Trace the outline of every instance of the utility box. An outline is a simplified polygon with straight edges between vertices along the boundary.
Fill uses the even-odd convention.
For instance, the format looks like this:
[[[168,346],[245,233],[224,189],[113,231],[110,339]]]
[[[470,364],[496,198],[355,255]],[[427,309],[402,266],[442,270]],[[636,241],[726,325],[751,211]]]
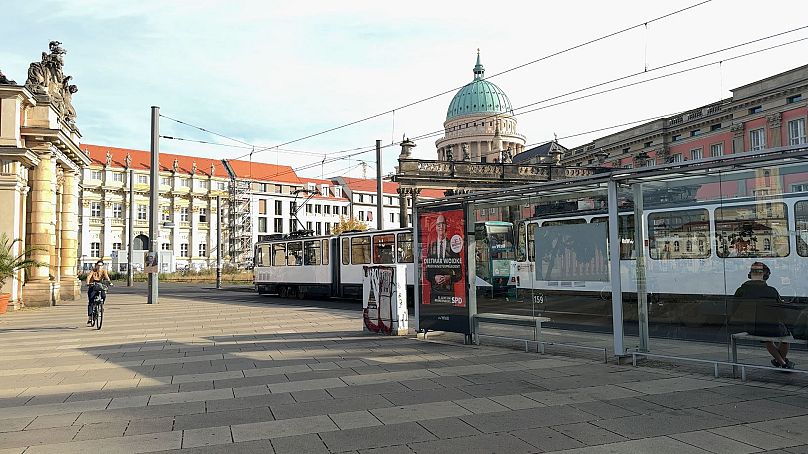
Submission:
[[[391,265],[365,266],[363,281],[363,331],[371,332],[389,335],[409,335],[406,282],[406,265]]]

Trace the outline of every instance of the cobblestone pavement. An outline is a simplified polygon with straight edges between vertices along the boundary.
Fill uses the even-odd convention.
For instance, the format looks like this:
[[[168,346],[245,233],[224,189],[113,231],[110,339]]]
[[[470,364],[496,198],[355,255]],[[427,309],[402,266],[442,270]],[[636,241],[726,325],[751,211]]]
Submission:
[[[113,289],[101,332],[84,327],[85,304],[76,303],[0,316],[0,381],[0,454],[177,452],[184,453],[412,453],[699,453],[808,453],[808,393],[794,385],[755,384],[659,369],[611,365],[581,358],[531,354],[500,348],[481,348],[404,338],[385,338],[361,334],[358,308],[355,303],[286,301],[235,291],[165,285],[159,305],[144,305],[143,290]]]

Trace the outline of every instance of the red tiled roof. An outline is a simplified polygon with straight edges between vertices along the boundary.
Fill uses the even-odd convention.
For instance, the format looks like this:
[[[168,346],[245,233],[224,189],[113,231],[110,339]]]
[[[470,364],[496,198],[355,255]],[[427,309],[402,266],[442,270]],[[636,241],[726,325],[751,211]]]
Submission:
[[[290,166],[282,166],[271,164],[238,160],[229,160],[230,164],[237,175],[241,178],[265,181],[301,184],[301,181]],[[150,168],[150,152],[146,151],[89,144],[83,144],[79,147],[86,152],[94,164],[105,165],[107,151],[111,154],[113,167],[125,167],[125,159],[128,153],[131,157],[131,169],[146,170]],[[160,153],[160,171],[172,171],[174,160],[178,160],[178,172],[190,175],[193,164],[196,163],[197,169],[197,174],[208,176],[212,165],[214,166],[214,176],[228,178],[227,173],[221,161],[216,159],[166,153]]]
[[[375,179],[367,179],[342,177],[352,191],[376,193],[377,188]],[[422,189],[420,193],[420,197],[429,198],[444,198],[444,191],[436,189]],[[383,193],[385,194],[398,195],[397,190],[399,186],[397,182],[383,181]]]

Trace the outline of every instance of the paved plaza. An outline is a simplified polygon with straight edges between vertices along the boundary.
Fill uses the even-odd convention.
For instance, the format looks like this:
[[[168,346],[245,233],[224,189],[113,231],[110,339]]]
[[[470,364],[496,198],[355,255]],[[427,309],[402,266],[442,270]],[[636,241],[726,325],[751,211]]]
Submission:
[[[177,452],[182,453],[489,453],[750,453],[755,452],[808,453],[808,391],[795,384],[749,383],[667,369],[621,366],[575,356],[536,355],[503,348],[462,346],[456,343],[363,335],[357,303],[292,301],[258,296],[243,290],[221,290],[165,285],[159,305],[146,306],[143,289],[113,288],[101,332],[84,327],[85,304],[77,303],[0,315],[0,339],[4,348],[0,361],[0,454]]]

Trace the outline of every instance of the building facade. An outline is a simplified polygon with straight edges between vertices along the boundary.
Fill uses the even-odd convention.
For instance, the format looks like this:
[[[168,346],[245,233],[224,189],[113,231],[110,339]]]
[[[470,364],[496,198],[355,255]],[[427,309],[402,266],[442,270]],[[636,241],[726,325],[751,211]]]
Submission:
[[[219,160],[160,153],[159,189],[160,211],[159,243],[161,271],[168,272],[185,269],[200,269],[214,266],[218,252],[224,261],[240,264],[251,259],[250,253],[241,257],[241,250],[234,253],[237,231],[233,224],[244,224],[240,213],[234,212],[244,207],[233,196],[233,184]],[[112,263],[115,270],[125,272],[128,261],[128,242],[130,225],[133,248],[132,264],[135,270],[141,270],[150,241],[148,235],[149,223],[150,153],[146,151],[85,144],[81,146],[92,162],[81,174],[81,193],[79,266],[86,270],[99,259]],[[278,187],[283,191],[298,185],[300,181],[289,166],[231,161],[229,165],[255,187],[265,186]],[[263,179],[260,183],[252,181],[250,174]],[[221,235],[221,246],[217,247],[217,235]],[[257,235],[250,230],[250,237],[253,241]],[[247,223],[247,227],[257,226],[257,222]],[[251,203],[257,205],[257,198],[253,197]],[[247,209],[248,216],[257,211]]]
[[[457,92],[450,103],[444,125],[445,135],[436,141],[438,160],[446,161],[499,162],[509,162],[513,156],[524,151],[525,137],[517,132],[517,121],[513,113],[511,102],[505,93],[496,85],[484,78],[484,68],[480,61],[479,50],[476,63],[473,69],[474,79]]]
[[[678,114],[650,122],[606,136],[566,151],[561,164],[581,166],[602,164],[628,168],[681,162],[782,146],[806,143],[806,118],[808,114],[808,64],[734,89],[731,97]]]
[[[51,41],[48,54],[43,52],[41,61],[30,63],[26,84],[19,84],[0,73],[0,232],[13,241],[12,254],[19,255],[28,248],[32,250],[29,256],[39,264],[25,272],[20,271],[6,281],[0,292],[10,294],[11,307],[53,305],[64,299],[68,300],[80,298],[80,286],[76,274],[78,186],[81,170],[90,160],[77,146],[81,135],[76,125],[76,113],[72,105],[72,95],[78,91],[76,85],[69,84],[72,78],[63,73],[65,51],[59,41]]]
[[[331,180],[300,177],[288,166],[233,160],[227,162],[237,178],[233,179],[226,173],[222,161],[176,154],[160,153],[160,219],[158,247],[161,272],[215,267],[217,254],[221,254],[223,263],[245,266],[252,262],[253,244],[270,236],[308,230],[315,235],[329,235],[343,218],[353,217],[365,222],[369,228],[375,228],[375,180],[338,177]],[[132,265],[134,270],[142,270],[150,241],[149,227],[150,152],[83,143],[80,150],[89,157],[89,165],[78,174],[81,184],[78,229],[78,267],[86,271],[99,259],[112,264],[112,270],[124,272],[128,265],[128,237],[132,238]],[[397,183],[385,182],[385,228],[398,227],[400,214]],[[439,191],[431,191],[425,197],[443,196]]]

